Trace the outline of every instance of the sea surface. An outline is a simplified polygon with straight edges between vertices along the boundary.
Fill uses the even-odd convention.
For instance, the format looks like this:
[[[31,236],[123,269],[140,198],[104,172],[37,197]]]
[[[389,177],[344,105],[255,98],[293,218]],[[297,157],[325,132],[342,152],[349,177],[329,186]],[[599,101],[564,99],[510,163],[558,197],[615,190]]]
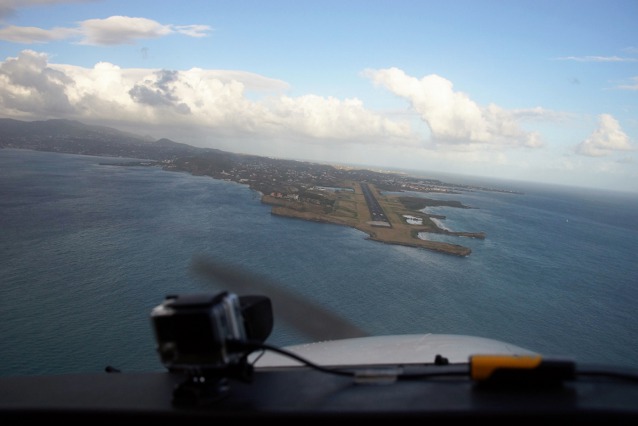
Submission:
[[[486,240],[446,237],[451,241],[472,248],[472,255],[461,257],[371,241],[361,232],[351,228],[273,216],[254,191],[240,184],[151,167],[128,167],[104,164],[124,161],[120,159],[5,149],[0,151],[0,376],[102,372],[107,365],[126,371],[153,371],[163,369],[156,352],[149,312],[169,294],[222,291],[225,285],[194,273],[191,264],[198,255],[236,264],[356,324],[371,335],[430,333],[473,335],[506,341],[547,355],[571,357],[580,362],[638,367],[638,195],[502,181],[458,181],[524,192],[520,194],[488,191],[422,195],[433,198],[459,200],[472,209],[441,207],[428,210],[447,217],[439,223],[452,231],[486,232]],[[281,346],[311,341],[293,325],[279,320],[275,309],[275,329],[267,342]]]

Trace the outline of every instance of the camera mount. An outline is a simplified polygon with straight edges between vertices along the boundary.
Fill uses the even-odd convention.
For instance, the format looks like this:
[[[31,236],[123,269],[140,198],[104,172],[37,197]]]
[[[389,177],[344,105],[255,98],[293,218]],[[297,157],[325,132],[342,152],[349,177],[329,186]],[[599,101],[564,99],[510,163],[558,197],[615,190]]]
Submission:
[[[241,344],[251,342],[264,342],[271,332],[273,327],[272,303],[268,297],[250,295],[241,297],[227,291],[216,294],[167,295],[164,302],[152,309],[151,318],[157,344],[156,348],[163,364],[172,372],[184,374],[186,378],[173,392],[173,402],[177,405],[202,405],[218,400],[228,392],[230,378],[249,382],[252,375],[252,367],[247,360],[248,356],[252,351],[249,345]]]

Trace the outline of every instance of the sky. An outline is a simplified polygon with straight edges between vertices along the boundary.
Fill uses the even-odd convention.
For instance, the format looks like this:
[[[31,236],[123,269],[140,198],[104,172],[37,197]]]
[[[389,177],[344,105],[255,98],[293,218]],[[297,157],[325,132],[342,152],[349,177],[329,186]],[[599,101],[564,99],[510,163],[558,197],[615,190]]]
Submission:
[[[419,171],[426,176],[447,173],[638,192],[638,1],[634,0],[500,0],[446,1],[371,0],[261,1],[53,0],[0,0],[0,117],[31,121],[58,118],[110,126],[156,139],[165,137],[183,143],[241,153],[316,162]]]

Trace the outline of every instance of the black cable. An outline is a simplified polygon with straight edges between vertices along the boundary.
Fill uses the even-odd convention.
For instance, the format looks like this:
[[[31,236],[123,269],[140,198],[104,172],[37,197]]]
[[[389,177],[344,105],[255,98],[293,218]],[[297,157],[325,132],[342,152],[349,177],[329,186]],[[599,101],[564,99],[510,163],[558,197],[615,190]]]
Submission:
[[[321,372],[338,375],[352,377],[360,377],[362,373],[332,368],[327,368],[314,363],[307,359],[287,350],[261,342],[247,341],[228,341],[227,344],[233,349],[253,351],[258,350],[269,350],[291,358],[305,365]],[[413,380],[438,377],[465,376],[469,376],[469,371],[465,365],[463,368],[456,370],[450,370],[422,373],[415,373],[411,374],[405,373],[397,373],[395,376],[397,380]],[[386,372],[382,369],[378,369],[381,376]]]
[[[326,368],[314,363],[307,359],[287,350],[261,342],[241,341],[231,340],[233,341],[227,341],[228,346],[242,350],[247,350],[251,351],[258,350],[269,350],[283,355],[296,360],[301,363],[316,370],[332,374],[354,377],[356,375],[355,372],[336,369]]]
[[[307,359],[292,352],[279,347],[270,345],[262,342],[233,340],[226,342],[230,347],[237,350],[246,350],[251,352],[257,350],[267,350],[272,351],[293,359],[304,365],[325,373],[353,377],[358,377],[357,372],[331,368],[327,368],[314,363]],[[470,372],[467,365],[463,365],[458,369],[446,369],[442,371],[432,371],[420,373],[396,373],[396,380],[414,380],[439,377],[470,376]],[[627,372],[610,370],[599,368],[579,369],[575,372],[574,378],[595,377],[610,378],[634,381],[638,381],[638,372]],[[379,373],[384,373],[381,369]]]

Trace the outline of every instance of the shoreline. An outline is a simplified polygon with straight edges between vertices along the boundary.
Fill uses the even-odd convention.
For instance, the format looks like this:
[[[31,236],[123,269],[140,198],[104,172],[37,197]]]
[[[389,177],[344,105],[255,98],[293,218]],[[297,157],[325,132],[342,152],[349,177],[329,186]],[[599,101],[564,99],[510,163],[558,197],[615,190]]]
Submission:
[[[409,240],[403,239],[397,239],[371,231],[368,227],[352,225],[336,220],[332,220],[313,215],[300,213],[295,210],[273,206],[271,210],[271,214],[277,216],[319,223],[351,227],[367,234],[366,239],[373,241],[391,245],[398,245],[417,248],[422,248],[443,253],[464,257],[469,255],[473,252],[470,248],[463,246],[449,243],[427,240],[423,240],[416,237]],[[415,230],[415,235],[421,232],[430,232],[422,230]],[[267,201],[263,203],[269,204]]]
[[[462,245],[439,241],[425,240],[418,237],[419,233],[423,232],[462,237],[485,239],[485,232],[456,232],[439,226],[431,216],[436,216],[414,209],[414,204],[402,203],[400,196],[386,194],[382,195],[374,188],[375,195],[386,214],[388,221],[387,226],[381,226],[372,221],[362,192],[358,183],[350,182],[350,186],[354,188],[353,192],[335,194],[335,205],[332,209],[292,200],[279,198],[269,195],[261,195],[261,202],[270,206],[272,215],[334,225],[347,226],[366,233],[369,240],[386,244],[420,248],[451,255],[466,257],[472,253],[471,249]],[[421,223],[410,223],[405,216],[420,218]],[[454,203],[454,207],[469,208],[458,203]]]

